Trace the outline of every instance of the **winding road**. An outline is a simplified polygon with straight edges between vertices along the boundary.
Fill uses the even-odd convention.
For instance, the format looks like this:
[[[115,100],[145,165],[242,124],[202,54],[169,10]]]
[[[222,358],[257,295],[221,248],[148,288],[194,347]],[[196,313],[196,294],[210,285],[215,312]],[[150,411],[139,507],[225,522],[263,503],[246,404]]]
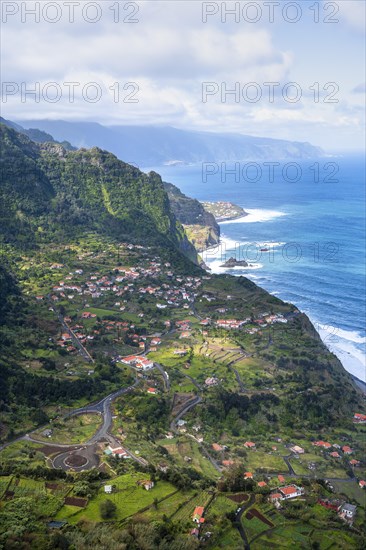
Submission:
[[[255,495],[253,494],[252,493],[248,501],[241,506],[240,510],[236,513],[235,520],[235,524],[243,541],[245,550],[249,550],[250,547],[247,536],[244,529],[243,525],[241,521],[241,518],[244,512],[254,504],[255,500]]]

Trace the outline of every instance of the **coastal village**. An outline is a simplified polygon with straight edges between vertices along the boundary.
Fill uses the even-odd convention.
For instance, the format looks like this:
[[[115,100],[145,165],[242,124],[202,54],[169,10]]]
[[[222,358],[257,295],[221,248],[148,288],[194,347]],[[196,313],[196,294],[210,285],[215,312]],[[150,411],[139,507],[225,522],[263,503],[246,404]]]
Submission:
[[[241,422],[233,411],[233,429],[219,430],[200,412],[204,403],[212,401],[219,391],[235,391],[245,399],[266,400],[260,415],[271,414],[283,387],[274,376],[274,365],[264,355],[278,342],[283,345],[296,336],[294,326],[301,313],[293,306],[273,301],[263,307],[263,300],[249,304],[231,291],[212,285],[212,276],[207,272],[198,276],[177,275],[169,262],[164,261],[149,248],[122,242],[118,249],[119,263],[115,263],[112,252],[102,254],[103,260],[81,255],[76,263],[84,265],[70,270],[68,264],[55,262],[45,266],[54,281],[51,287],[38,287],[34,299],[40,309],[57,322],[57,329],[50,342],[56,362],[57,376],[72,379],[82,376],[93,379],[98,373],[100,357],[123,376],[127,390],[109,401],[111,423],[102,438],[84,446],[89,451],[70,451],[74,459],[64,459],[65,451],[55,450],[66,410],[56,409],[47,427],[31,433],[26,444],[70,474],[84,471],[84,457],[111,480],[101,483],[96,495],[90,499],[81,497],[72,488],[53,520],[63,525],[93,517],[96,503],[110,497],[116,504],[120,521],[137,513],[177,520],[187,535],[208,547],[218,536],[218,525],[234,544],[252,540],[277,540],[285,525],[306,514],[315,525],[319,518],[327,518],[336,530],[343,524],[359,535],[365,511],[366,466],[363,439],[366,415],[354,411],[345,430],[291,430],[268,434],[255,428],[255,424]],[[174,483],[177,466],[190,475],[187,486],[176,489]],[[164,411],[146,423],[137,415],[140,406],[142,411]],[[17,492],[11,479],[4,490],[2,498],[16,498]],[[93,417],[93,410],[83,406],[76,418]],[[106,418],[106,404],[94,416]],[[29,360],[24,368],[40,368]],[[160,403],[169,403],[168,409],[158,409]],[[255,352],[259,345],[263,350],[262,355]],[[10,453],[11,446],[2,453]]]

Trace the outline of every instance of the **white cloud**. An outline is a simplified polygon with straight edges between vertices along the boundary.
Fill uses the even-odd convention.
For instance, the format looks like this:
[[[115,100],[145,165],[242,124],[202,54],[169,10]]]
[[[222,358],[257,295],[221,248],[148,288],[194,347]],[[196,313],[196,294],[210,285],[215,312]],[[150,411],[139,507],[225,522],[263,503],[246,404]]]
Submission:
[[[336,2],[339,8],[339,13],[336,17],[342,22],[346,22],[350,26],[353,28],[365,32],[366,8],[366,4],[364,0],[345,0]]]
[[[201,20],[201,2],[157,1],[141,3],[138,24],[113,23],[113,13],[108,9],[114,2],[101,2],[104,16],[99,23],[89,24],[79,18],[72,25],[64,19],[55,25],[43,22],[22,24],[18,17],[3,25],[3,39],[2,77],[4,81],[25,82],[30,86],[38,81],[42,86],[50,81],[57,81],[64,91],[64,100],[54,104],[43,101],[36,103],[30,98],[23,104],[17,94],[2,105],[6,118],[44,118],[97,120],[102,123],[168,124],[179,127],[212,130],[235,131],[309,141],[317,141],[320,127],[322,146],[337,128],[362,127],[362,110],[359,105],[361,85],[354,87],[360,77],[360,56],[356,50],[352,62],[355,67],[352,74],[354,84],[349,83],[347,92],[343,92],[338,105],[314,104],[313,93],[307,88],[315,81],[308,78],[314,67],[317,74],[329,73],[334,80],[343,75],[345,59],[349,70],[348,56],[336,56],[347,44],[341,42],[350,31],[342,25],[324,26],[324,32],[334,31],[327,35],[329,55],[318,58],[316,43],[309,49],[308,40],[319,36],[320,25],[313,29],[307,20],[289,27],[283,23],[278,27],[262,24],[249,25],[221,24],[218,19],[205,26]],[[202,103],[201,86],[204,81],[216,82],[219,87],[224,82],[230,90],[238,81],[242,87],[249,82],[257,82],[264,90],[262,101],[255,105],[244,101],[222,103],[219,93],[207,103]],[[277,92],[271,105],[263,82],[281,82],[299,81],[302,76],[303,96],[300,103],[287,104]],[[103,92],[101,100],[95,104],[85,101],[78,86],[74,104],[66,101],[67,91],[63,82],[99,83]],[[114,102],[112,92],[107,88],[117,81],[123,89],[124,83],[133,81],[139,85],[138,103]],[[341,9],[339,19],[359,29],[365,3],[351,1],[338,3]],[[286,39],[287,27],[291,31]],[[343,28],[343,33],[339,39],[339,31]]]

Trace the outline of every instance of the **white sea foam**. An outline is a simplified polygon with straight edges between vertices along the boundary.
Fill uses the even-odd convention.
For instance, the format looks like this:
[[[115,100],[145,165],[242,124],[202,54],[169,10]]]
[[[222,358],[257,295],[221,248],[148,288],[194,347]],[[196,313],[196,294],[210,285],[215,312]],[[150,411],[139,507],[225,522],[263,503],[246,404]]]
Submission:
[[[348,331],[334,326],[321,324],[313,320],[315,326],[324,343],[328,348],[332,352],[337,356],[346,370],[362,381],[366,382],[366,338],[356,331]]]
[[[225,221],[220,223],[220,225],[230,224],[235,223],[249,223],[264,222],[269,221],[276,218],[281,217],[286,215],[286,213],[274,210],[258,209],[245,209],[248,215],[232,220]]]
[[[210,268],[212,273],[220,274],[225,273],[232,270],[236,271],[245,272],[259,269],[263,267],[263,265],[259,263],[250,263],[247,267],[241,266],[235,266],[231,268],[222,267],[226,260],[224,259],[217,259],[212,261],[207,262]]]

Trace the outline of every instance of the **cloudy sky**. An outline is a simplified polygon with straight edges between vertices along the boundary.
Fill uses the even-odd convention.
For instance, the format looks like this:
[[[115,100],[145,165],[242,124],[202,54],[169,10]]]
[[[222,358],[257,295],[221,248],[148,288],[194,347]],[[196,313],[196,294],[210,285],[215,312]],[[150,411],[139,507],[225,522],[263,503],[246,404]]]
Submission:
[[[40,119],[87,120],[107,124],[146,124],[171,125],[178,128],[230,132],[311,142],[330,151],[362,148],[364,137],[365,50],[364,45],[365,0],[311,1],[202,2],[198,0],[151,0],[143,2],[101,1],[52,1],[31,2],[2,0],[2,115],[11,120]],[[232,16],[224,10],[237,10]]]

